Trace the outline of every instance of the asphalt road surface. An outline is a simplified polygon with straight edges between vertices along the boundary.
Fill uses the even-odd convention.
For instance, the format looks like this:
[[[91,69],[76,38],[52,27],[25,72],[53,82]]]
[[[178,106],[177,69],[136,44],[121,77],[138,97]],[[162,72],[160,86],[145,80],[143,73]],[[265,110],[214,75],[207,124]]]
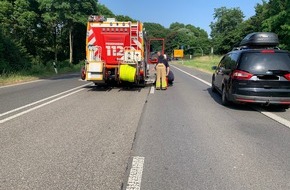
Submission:
[[[0,190],[29,190],[33,189],[52,190],[66,189],[91,190],[190,190],[217,189],[246,190],[286,190],[290,189],[290,110],[281,110],[274,108],[242,105],[227,107],[222,106],[220,96],[210,91],[211,74],[198,71],[179,64],[171,64],[175,77],[174,85],[165,90],[156,90],[150,85],[143,88],[114,87],[110,88],[95,87],[92,83],[79,80],[79,75],[75,74],[0,88]]]

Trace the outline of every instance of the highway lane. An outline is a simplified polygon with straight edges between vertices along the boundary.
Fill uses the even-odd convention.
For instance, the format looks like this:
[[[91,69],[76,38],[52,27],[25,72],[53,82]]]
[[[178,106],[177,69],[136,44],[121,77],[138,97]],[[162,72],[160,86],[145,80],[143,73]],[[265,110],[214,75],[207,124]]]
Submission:
[[[129,189],[127,184],[130,179],[136,182],[136,169],[141,182],[141,189],[289,189],[290,153],[290,133],[288,128],[247,106],[236,106],[227,108],[221,105],[220,96],[211,92],[209,84],[212,75],[178,65],[184,71],[173,68],[176,79],[174,85],[165,91],[154,91],[149,87],[132,89],[116,88],[95,88],[86,82],[78,80],[78,75],[69,76],[62,79],[43,81],[12,87],[0,88],[0,99],[1,107],[3,102],[7,108],[0,108],[6,111],[59,94],[54,101],[50,99],[33,106],[25,108],[25,110],[38,106],[38,108],[0,124],[0,189]],[[287,119],[290,111],[283,112],[277,110],[273,113]],[[132,164],[134,158],[138,158],[140,165]],[[18,100],[19,94],[24,95],[23,102]],[[191,77],[182,71],[189,73]],[[16,114],[12,113],[6,117]]]
[[[154,95],[149,95],[138,129],[131,159],[136,158],[142,158],[142,167],[138,166],[135,170],[139,171],[137,176],[140,180],[142,189],[188,189],[192,190],[209,189],[238,189],[267,190],[278,189],[283,190],[290,189],[290,132],[288,128],[247,106],[238,106],[226,107],[222,106],[220,96],[211,92],[210,86],[173,68],[176,80],[174,86],[165,91],[155,91]],[[210,75],[186,68],[181,67],[189,73],[210,83]],[[127,187],[131,186],[135,176],[128,169],[127,174]],[[288,117],[289,111],[282,113]]]
[[[93,86],[84,87],[79,90],[74,90],[72,94],[67,93],[57,97],[65,97],[54,102],[47,104],[47,101],[43,102],[44,106],[0,124],[0,189],[6,190],[13,189],[113,189],[120,189],[124,180],[124,174],[126,170],[136,129],[150,88],[137,88],[133,89],[115,88],[97,88]],[[71,77],[54,83],[50,88],[55,88],[55,92],[48,95],[57,94],[66,89],[60,90],[61,86],[70,86],[71,89],[81,84],[77,77]],[[35,92],[40,86],[41,81],[33,84],[26,84],[21,87],[25,91],[25,86],[34,89],[30,92]],[[40,96],[35,95],[38,101]],[[34,84],[36,89],[32,87]]]

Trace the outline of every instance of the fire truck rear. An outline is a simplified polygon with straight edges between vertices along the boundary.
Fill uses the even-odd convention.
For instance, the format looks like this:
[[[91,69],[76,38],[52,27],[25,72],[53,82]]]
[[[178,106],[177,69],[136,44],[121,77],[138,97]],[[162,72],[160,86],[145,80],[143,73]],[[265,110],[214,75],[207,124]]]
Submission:
[[[96,84],[107,84],[111,82],[123,83],[123,82],[135,84],[145,84],[147,64],[145,59],[146,49],[144,44],[143,29],[143,24],[140,22],[119,22],[112,18],[105,19],[103,16],[90,16],[87,25],[86,52],[85,79],[93,82]]]

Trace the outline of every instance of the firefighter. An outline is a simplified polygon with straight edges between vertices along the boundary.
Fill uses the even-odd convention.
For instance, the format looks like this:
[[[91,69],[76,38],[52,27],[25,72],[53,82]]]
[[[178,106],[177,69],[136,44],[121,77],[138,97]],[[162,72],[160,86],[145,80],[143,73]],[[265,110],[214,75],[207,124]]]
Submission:
[[[168,66],[166,69],[167,84],[167,86],[172,86],[173,84],[174,79],[174,75],[170,68],[170,66],[168,62],[168,60],[166,54],[164,54],[164,59],[165,61]]]
[[[169,66],[167,60],[165,60],[163,55],[159,52],[157,53],[158,57],[158,62],[156,66],[156,89],[158,90],[163,89],[161,90],[165,90],[167,89],[167,85],[166,76],[168,75],[169,71]]]

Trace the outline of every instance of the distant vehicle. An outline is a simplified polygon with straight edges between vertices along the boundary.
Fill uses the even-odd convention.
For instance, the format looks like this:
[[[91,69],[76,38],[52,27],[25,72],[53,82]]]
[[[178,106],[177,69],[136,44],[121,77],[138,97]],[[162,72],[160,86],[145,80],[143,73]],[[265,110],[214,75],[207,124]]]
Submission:
[[[212,78],[212,91],[221,93],[222,100],[222,104],[227,105],[230,103],[251,103],[269,105],[277,105],[283,108],[289,108],[290,102],[290,52],[283,50],[281,50],[277,47],[279,43],[278,37],[275,33],[265,32],[259,32],[255,33],[252,33],[246,36],[241,42],[239,47],[234,49],[230,52],[223,56],[218,66],[213,67],[214,71]]]

